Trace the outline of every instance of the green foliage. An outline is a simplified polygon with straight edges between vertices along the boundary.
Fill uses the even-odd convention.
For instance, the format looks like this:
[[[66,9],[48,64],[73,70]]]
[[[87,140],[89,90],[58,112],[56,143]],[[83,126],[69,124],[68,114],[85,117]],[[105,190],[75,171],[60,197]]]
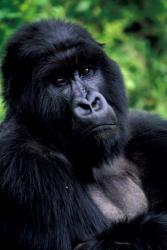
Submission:
[[[25,23],[47,18],[58,18],[80,23],[88,29],[99,42],[106,44],[105,49],[110,56],[120,64],[125,80],[128,92],[130,107],[143,109],[155,112],[167,117],[167,27],[167,0],[154,0],[150,1],[140,0],[133,1],[127,0],[71,0],[73,1],[65,0],[11,0],[13,1],[0,0],[0,56],[2,59],[4,52],[4,47],[9,37],[15,29]],[[0,119],[3,117],[4,109],[0,100]]]

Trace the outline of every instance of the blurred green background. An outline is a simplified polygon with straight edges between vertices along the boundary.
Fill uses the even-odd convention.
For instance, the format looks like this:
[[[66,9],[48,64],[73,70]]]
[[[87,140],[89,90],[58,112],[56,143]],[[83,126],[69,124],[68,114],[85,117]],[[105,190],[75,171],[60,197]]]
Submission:
[[[0,60],[2,60],[4,53],[5,44],[12,33],[20,26],[25,23],[40,19],[57,18],[79,23],[87,28],[99,42],[106,44],[105,49],[108,54],[120,64],[122,70],[127,88],[127,92],[129,99],[129,106],[132,108],[143,109],[157,113],[164,117],[167,117],[167,0],[86,0],[20,0],[0,0]],[[5,111],[1,96],[0,103],[0,118],[2,121]]]

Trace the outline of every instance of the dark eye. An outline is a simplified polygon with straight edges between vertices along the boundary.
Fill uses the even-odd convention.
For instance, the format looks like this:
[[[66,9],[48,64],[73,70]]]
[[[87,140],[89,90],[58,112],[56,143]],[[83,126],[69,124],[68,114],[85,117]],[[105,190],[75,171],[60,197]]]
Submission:
[[[85,67],[85,68],[80,69],[79,73],[81,74],[79,75],[88,75],[90,73],[91,69],[89,67]]]
[[[66,81],[66,79],[62,77],[58,78],[55,79],[55,83],[58,87],[59,86],[65,85]]]

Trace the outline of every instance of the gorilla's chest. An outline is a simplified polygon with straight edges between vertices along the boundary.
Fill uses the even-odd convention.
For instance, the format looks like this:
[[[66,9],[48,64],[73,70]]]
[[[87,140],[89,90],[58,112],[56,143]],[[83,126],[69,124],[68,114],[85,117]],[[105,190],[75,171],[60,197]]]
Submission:
[[[135,174],[131,175],[130,173],[133,169],[131,165],[129,170],[126,161],[126,167],[125,163],[122,159],[115,162],[113,166],[106,165],[101,169],[96,169],[95,171],[96,179],[95,183],[89,184],[87,189],[90,197],[99,209],[107,219],[112,220],[120,220],[126,217],[131,218],[144,212],[148,209],[148,202],[141,185],[139,178]]]

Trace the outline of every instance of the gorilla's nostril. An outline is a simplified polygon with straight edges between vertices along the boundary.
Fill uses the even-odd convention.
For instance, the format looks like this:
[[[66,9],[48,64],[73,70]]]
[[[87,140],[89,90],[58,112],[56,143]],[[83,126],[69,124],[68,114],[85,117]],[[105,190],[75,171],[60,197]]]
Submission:
[[[87,103],[79,103],[79,107],[85,110],[91,110],[91,106]]]
[[[92,103],[92,107],[95,108],[97,104],[97,100],[95,99]]]
[[[101,102],[99,98],[97,96],[94,101],[92,103],[92,105],[91,105],[94,110],[97,111],[101,108]]]

